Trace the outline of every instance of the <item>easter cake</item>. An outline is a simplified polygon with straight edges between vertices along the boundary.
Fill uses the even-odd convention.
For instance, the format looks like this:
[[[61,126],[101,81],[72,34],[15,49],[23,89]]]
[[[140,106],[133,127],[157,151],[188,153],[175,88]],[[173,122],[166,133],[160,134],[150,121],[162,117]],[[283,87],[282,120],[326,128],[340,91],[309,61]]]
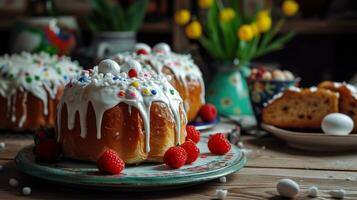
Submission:
[[[68,83],[64,90],[64,94],[58,106],[57,123],[57,139],[62,148],[63,156],[78,160],[91,161],[95,162],[100,156],[104,152],[108,149],[114,150],[125,163],[130,164],[145,162],[162,162],[165,151],[169,148],[182,143],[185,139],[186,116],[183,106],[183,101],[178,92],[168,81],[166,76],[156,73],[149,69],[143,68],[138,61],[129,59],[123,60],[120,64],[110,59],[102,61],[91,70],[85,71],[77,78]]]
[[[0,129],[23,130],[33,130],[40,127],[51,128],[55,127],[56,107],[63,92],[64,86],[72,76],[74,76],[81,70],[76,62],[72,62],[68,57],[60,57],[56,55],[52,56],[46,53],[31,54],[27,53],[20,53],[22,54],[6,55],[0,57]]]
[[[315,87],[303,89],[292,87],[274,97],[266,106],[263,110],[262,114],[263,122],[272,125],[284,128],[313,129],[318,129],[321,127],[321,123],[324,117],[330,113],[338,112],[338,100],[339,94],[330,90],[320,89]]]
[[[129,52],[117,55],[114,59],[120,64],[127,59],[134,59],[140,62],[144,68],[150,68],[160,75],[169,75],[172,77],[169,81],[179,93],[184,102],[184,107],[187,114],[188,121],[193,121],[196,117],[201,107],[205,103],[204,94],[205,90],[201,71],[200,71],[198,66],[194,63],[190,55],[179,54],[172,52],[170,46],[164,43],[159,43],[152,48],[147,45],[139,42],[135,47],[135,52]]]
[[[347,115],[353,119],[355,125],[356,123],[357,125],[357,89],[352,85],[345,83],[341,83],[329,81],[324,81],[318,85],[319,88],[323,88],[332,90],[333,91],[337,92],[340,94],[339,103],[339,112],[340,112]],[[353,133],[357,133],[357,126],[355,126],[354,129]]]

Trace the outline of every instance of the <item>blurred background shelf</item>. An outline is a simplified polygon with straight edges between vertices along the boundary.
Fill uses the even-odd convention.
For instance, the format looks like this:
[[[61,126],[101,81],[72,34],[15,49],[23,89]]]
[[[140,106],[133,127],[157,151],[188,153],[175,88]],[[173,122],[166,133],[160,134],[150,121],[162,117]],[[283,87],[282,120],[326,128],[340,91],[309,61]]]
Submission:
[[[287,21],[281,31],[283,33],[291,31],[294,31],[299,34],[329,34],[350,33],[357,33],[357,20],[325,20],[313,19],[309,20],[307,19],[303,19],[305,20],[301,20]]]

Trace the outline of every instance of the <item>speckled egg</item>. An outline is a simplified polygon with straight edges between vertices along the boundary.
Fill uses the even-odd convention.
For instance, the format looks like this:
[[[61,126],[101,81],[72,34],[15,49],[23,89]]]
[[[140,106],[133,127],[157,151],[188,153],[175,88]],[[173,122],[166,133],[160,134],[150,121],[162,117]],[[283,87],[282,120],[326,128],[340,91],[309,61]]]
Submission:
[[[344,114],[340,113],[332,113],[326,116],[325,116],[322,122],[321,127],[323,131],[325,134],[334,135],[348,135],[353,130],[354,124],[353,120],[348,116]]]
[[[277,191],[280,195],[280,196],[289,198],[293,198],[295,196],[299,193],[300,189],[299,185],[294,181],[290,179],[280,179],[277,185]]]
[[[104,59],[106,60],[101,61],[98,66],[98,71],[99,73],[108,74],[106,73],[116,74],[120,73],[120,67],[114,60],[108,59]]]
[[[123,64],[122,71],[127,73],[130,71],[128,70],[134,69],[138,72],[140,72],[142,68],[141,64],[138,61],[134,60],[130,59],[132,60],[128,60],[124,65]]]

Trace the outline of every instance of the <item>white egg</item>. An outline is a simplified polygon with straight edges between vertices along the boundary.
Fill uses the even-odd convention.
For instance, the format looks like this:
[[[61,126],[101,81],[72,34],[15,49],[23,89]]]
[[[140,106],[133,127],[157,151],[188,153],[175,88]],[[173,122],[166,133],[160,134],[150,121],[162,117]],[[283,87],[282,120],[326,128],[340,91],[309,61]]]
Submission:
[[[322,129],[325,134],[334,135],[347,135],[353,130],[354,124],[353,120],[348,116],[344,114],[340,113],[331,113],[324,117],[321,126]]]
[[[156,52],[165,53],[170,53],[171,51],[171,50],[170,46],[166,43],[159,43],[155,45],[153,49],[155,53]]]
[[[99,64],[98,67],[98,71],[99,73],[108,74],[106,73],[116,74],[120,73],[120,67],[117,62],[113,61],[115,60],[108,59],[104,59],[106,60],[102,60]]]
[[[124,64],[122,68],[122,71],[127,73],[130,69],[134,69],[138,72],[140,72],[142,68],[141,64],[138,61],[130,59],[131,60],[127,60]]]
[[[340,199],[344,199],[345,195],[346,195],[346,191],[343,189],[340,189],[336,190],[330,191],[330,194],[332,198]]]
[[[222,200],[224,200],[227,196],[227,192],[228,194],[227,190],[221,189],[217,189],[216,191],[216,195],[217,199]]]
[[[284,197],[291,198],[295,196],[299,193],[300,189],[299,185],[294,181],[290,179],[280,179],[277,185],[277,191],[280,195],[280,196]]]
[[[142,49],[149,53],[151,52],[151,47],[148,45],[144,43],[137,43],[135,46],[135,51],[140,50],[138,49]]]

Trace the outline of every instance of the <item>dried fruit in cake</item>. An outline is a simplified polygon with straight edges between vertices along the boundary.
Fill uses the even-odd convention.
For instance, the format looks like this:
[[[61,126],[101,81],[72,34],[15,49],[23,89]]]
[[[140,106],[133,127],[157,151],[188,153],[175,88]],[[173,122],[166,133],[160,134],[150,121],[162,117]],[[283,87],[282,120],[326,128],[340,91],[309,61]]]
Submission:
[[[202,120],[208,122],[214,121],[216,119],[217,115],[217,110],[215,106],[211,104],[206,104],[202,106],[199,112],[199,114]]]
[[[58,142],[54,139],[48,139],[41,142],[35,146],[34,151],[35,156],[38,161],[43,162],[51,163],[57,161],[61,154],[61,147]]]
[[[266,106],[263,110],[262,114],[262,118],[264,123],[280,127],[287,128],[297,128],[301,129],[304,128],[319,129],[322,121],[324,117],[330,113],[338,112],[338,94],[332,91],[323,89],[319,89],[314,87],[306,89],[302,89],[294,87],[292,87],[274,97]]]
[[[170,167],[174,169],[177,169],[181,167],[186,163],[187,157],[187,153],[185,149],[179,146],[175,147],[172,147],[167,150],[164,155],[164,163]]]
[[[97,166],[100,171],[105,174],[108,174],[113,175],[121,173],[124,168],[125,168],[125,164],[123,160],[121,159],[120,158],[116,152],[110,149],[108,149],[101,155],[97,161]]]
[[[200,131],[197,130],[195,126],[191,125],[187,125],[186,128],[186,135],[187,133],[185,140],[188,141],[193,141],[194,143],[198,143],[200,140]]]
[[[197,160],[198,156],[199,158],[200,151],[199,149],[193,141],[187,141],[181,145],[180,145],[184,150],[185,148],[185,150],[187,154],[187,159],[185,163],[186,164],[190,164]]]
[[[208,143],[208,147],[211,153],[218,155],[223,155],[230,151],[231,147],[231,145],[227,138],[221,133],[217,133],[211,136],[210,137]]]

